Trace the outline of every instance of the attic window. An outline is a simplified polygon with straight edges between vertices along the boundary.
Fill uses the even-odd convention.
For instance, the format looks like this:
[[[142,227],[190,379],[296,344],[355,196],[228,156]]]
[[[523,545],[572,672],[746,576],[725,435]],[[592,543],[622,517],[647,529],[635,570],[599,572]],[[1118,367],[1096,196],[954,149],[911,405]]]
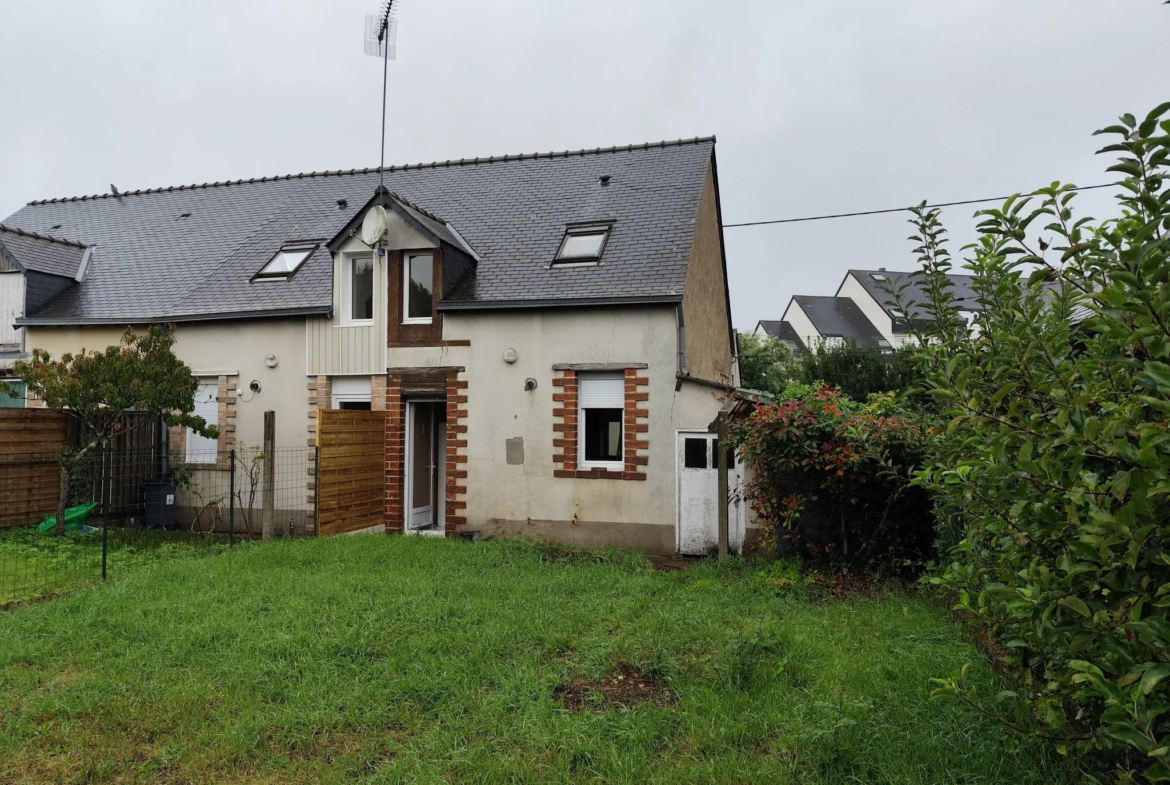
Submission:
[[[255,277],[255,279],[284,280],[291,276],[307,259],[316,250],[317,245],[307,245],[288,246],[280,250]]]
[[[581,263],[598,262],[603,252],[610,229],[610,226],[586,226],[582,227],[572,227],[568,229],[555,257],[554,263]]]
[[[897,318],[905,318],[904,312],[900,310],[890,310],[889,312],[892,317]]]
[[[872,279],[876,281],[885,281],[887,280],[885,276],[879,273],[870,273]]]
[[[878,347],[884,349],[888,348],[892,348],[891,343],[887,340],[883,338],[875,338],[875,341]]]

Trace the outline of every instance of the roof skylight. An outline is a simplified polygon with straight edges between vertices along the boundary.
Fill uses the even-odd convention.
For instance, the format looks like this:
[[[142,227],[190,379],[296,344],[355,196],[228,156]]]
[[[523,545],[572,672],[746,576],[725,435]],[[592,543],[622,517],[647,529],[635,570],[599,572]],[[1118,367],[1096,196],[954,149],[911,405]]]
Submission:
[[[286,279],[296,272],[299,268],[316,249],[317,245],[282,248],[265,266],[255,277],[271,279]]]
[[[604,249],[610,228],[606,226],[594,226],[590,227],[575,227],[568,229],[555,258],[555,262],[570,263],[599,261]]]
[[[887,280],[885,276],[879,273],[870,273],[872,279],[876,281],[883,281]]]

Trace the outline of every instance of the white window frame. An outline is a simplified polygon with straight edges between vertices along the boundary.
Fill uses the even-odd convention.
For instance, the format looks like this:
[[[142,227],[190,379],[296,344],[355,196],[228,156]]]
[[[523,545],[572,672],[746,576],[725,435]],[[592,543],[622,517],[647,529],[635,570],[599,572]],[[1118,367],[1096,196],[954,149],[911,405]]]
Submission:
[[[218,439],[213,440],[198,435],[190,428],[186,428],[184,456],[185,463],[193,465],[212,465],[217,464],[219,457],[219,444]],[[214,399],[210,402],[204,402],[214,404],[216,415],[207,423],[218,428],[219,424],[218,409],[218,398],[219,388],[218,377],[196,377],[199,384],[196,393],[197,402],[200,395],[206,395],[206,387],[214,388]],[[197,442],[202,445],[212,441],[215,450],[207,460],[209,453],[204,449],[193,455],[193,447]],[[196,409],[192,414],[198,414]]]
[[[418,250],[420,251],[403,251],[402,256],[402,267],[403,271],[401,323],[406,325],[419,324],[433,324],[434,306],[433,302],[435,281],[434,270],[434,251]],[[428,257],[432,266],[432,304],[431,315],[426,317],[409,317],[410,267],[410,260],[415,257]]]
[[[341,257],[341,268],[340,305],[341,321],[343,325],[364,326],[372,325],[376,318],[362,319],[354,319],[352,313],[352,287],[353,265],[355,260],[367,258],[371,260],[374,277],[373,283],[375,316],[377,308],[377,267],[375,254],[371,252],[361,252],[343,253]]]
[[[620,377],[623,392],[621,406],[607,408],[618,408],[620,412],[618,422],[620,430],[619,434],[622,456],[616,461],[599,461],[586,459],[586,445],[585,434],[587,409],[581,402],[582,397],[580,388],[583,381],[589,379],[590,373],[582,373],[578,375],[578,410],[577,423],[578,431],[577,435],[578,445],[578,467],[583,470],[598,469],[613,471],[625,471],[624,455],[626,447],[624,373],[620,371],[611,374]],[[597,375],[611,375],[607,372],[592,372]]]

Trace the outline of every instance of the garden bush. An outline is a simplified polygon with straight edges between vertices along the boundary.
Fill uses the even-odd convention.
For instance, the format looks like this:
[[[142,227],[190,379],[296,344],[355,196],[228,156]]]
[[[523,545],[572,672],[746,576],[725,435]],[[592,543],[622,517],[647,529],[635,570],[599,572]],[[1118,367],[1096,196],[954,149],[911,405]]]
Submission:
[[[930,556],[933,542],[932,518],[924,490],[909,484],[924,452],[925,433],[890,393],[874,395],[864,404],[855,402],[830,385],[791,384],[775,402],[757,407],[751,416],[732,424],[730,433],[754,473],[744,490],[761,527],[761,544],[781,552],[793,548],[801,555],[828,557],[849,567],[866,566],[899,570],[914,569]]]
[[[1165,186],[1170,143],[1169,103],[1140,121],[1129,115],[1100,132],[1117,140],[1100,152],[1120,153],[1118,192],[1123,217],[1099,223],[1073,216],[1074,187],[1057,183],[983,212],[978,241],[964,248],[982,309],[969,335],[949,298],[947,273],[951,267],[937,210],[916,209],[916,239],[923,268],[915,279],[929,295],[927,304],[902,303],[932,316],[919,353],[927,392],[946,404],[949,424],[928,441],[929,460],[914,482],[934,495],[940,522],[962,533],[938,582],[954,591],[960,608],[1002,644],[1007,670],[1019,676],[1016,689],[985,697],[967,685],[962,671],[941,680],[937,696],[961,699],[1014,727],[1038,720],[1044,734],[1060,741],[1062,751],[1118,755],[1119,779],[1170,780],[1170,436],[1170,265],[1170,191]]]

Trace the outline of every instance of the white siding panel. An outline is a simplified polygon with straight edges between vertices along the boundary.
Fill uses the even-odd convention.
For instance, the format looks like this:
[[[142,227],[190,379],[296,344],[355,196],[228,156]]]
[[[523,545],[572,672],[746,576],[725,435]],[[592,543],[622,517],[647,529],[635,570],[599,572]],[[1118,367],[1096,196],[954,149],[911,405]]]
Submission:
[[[11,273],[0,273],[0,346],[22,348],[22,330],[14,327],[14,321],[23,315],[24,291],[24,275],[18,272]]]

